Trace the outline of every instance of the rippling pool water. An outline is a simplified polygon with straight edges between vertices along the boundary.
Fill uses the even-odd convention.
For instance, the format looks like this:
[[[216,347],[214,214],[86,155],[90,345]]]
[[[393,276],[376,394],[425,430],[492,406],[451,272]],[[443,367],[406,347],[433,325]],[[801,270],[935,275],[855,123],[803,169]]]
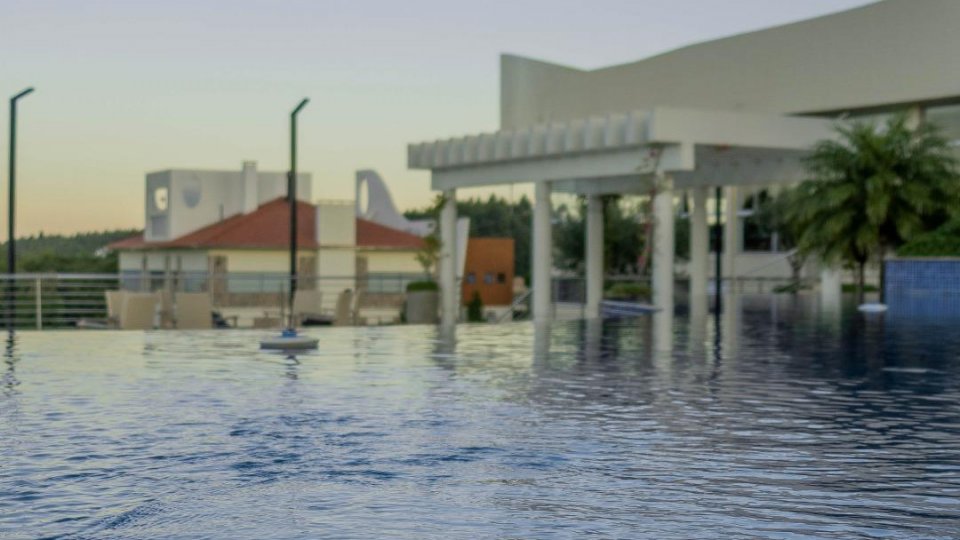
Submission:
[[[295,359],[256,350],[259,333],[242,331],[187,333],[51,332],[18,334],[8,346],[0,397],[0,538],[509,538],[597,536],[627,538],[956,538],[960,527],[960,321],[823,316],[785,297],[753,299],[729,309],[743,314],[720,320],[676,320],[672,352],[661,351],[649,319],[557,324],[542,332],[529,323],[460,326],[454,343],[431,327],[316,329],[322,349]]]

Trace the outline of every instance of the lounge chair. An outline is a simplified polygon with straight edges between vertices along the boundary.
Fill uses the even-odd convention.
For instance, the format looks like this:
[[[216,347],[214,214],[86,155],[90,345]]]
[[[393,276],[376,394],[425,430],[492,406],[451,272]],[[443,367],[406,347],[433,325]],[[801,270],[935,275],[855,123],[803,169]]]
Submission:
[[[120,309],[119,326],[121,329],[128,330],[138,329],[142,330],[155,328],[157,323],[158,308],[160,301],[160,297],[158,293],[140,293],[128,292],[123,294],[123,301]]]
[[[213,308],[209,293],[179,293],[175,296],[174,303],[174,321],[176,329],[208,329],[212,328],[212,316]]]
[[[294,320],[300,324],[309,325],[316,325],[331,324],[333,321],[333,316],[328,312],[325,313],[322,308],[322,292],[314,290],[298,290],[295,295],[293,306]]]
[[[119,322],[122,308],[125,297],[126,291],[118,290],[107,290],[105,293],[105,297],[107,313],[107,318],[106,323],[107,327],[115,328],[119,327]]]
[[[334,325],[339,326],[347,326],[353,324],[352,302],[353,294],[349,288],[340,293],[337,300],[334,317]]]
[[[366,325],[366,319],[360,316],[361,310],[361,305],[363,298],[363,290],[358,290],[353,296],[351,309],[352,323],[354,325]]]

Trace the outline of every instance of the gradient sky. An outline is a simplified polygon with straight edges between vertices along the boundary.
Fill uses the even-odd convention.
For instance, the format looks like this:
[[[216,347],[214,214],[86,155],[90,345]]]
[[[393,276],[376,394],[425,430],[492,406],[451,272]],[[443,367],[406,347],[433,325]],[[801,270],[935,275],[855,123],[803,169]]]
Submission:
[[[239,169],[243,160],[256,160],[265,171],[287,169],[287,114],[303,95],[313,99],[301,116],[300,170],[313,172],[315,198],[353,198],[353,171],[364,167],[380,170],[401,208],[425,205],[429,201],[428,173],[405,169],[406,143],[496,129],[498,124],[499,54],[506,51],[588,69],[631,61],[688,44],[868,4],[867,0],[525,0],[470,2],[454,0],[231,0],[64,0],[0,0],[0,94],[4,100],[24,87],[34,85],[37,92],[20,102],[17,235],[143,226],[144,173],[169,168]],[[2,236],[6,235],[7,106],[0,111],[2,150]]]

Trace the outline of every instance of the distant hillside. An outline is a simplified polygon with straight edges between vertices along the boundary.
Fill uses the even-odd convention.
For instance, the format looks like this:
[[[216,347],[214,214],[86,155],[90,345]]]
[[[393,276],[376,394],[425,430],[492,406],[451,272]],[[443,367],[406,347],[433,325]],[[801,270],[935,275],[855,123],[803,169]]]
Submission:
[[[111,242],[132,236],[142,231],[133,229],[80,233],[72,235],[51,235],[41,234],[17,239],[18,272],[116,272],[116,254],[111,254],[105,257],[98,257],[96,252]],[[6,261],[7,243],[3,241],[0,245],[0,270],[6,273]]]

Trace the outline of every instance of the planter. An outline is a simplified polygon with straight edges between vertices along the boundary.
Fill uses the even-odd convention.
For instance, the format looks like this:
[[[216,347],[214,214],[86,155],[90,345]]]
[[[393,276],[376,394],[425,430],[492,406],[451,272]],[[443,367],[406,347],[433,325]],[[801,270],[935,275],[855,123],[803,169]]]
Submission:
[[[438,322],[439,304],[439,292],[435,291],[415,291],[407,293],[404,308],[405,319],[408,324],[435,324]]]

